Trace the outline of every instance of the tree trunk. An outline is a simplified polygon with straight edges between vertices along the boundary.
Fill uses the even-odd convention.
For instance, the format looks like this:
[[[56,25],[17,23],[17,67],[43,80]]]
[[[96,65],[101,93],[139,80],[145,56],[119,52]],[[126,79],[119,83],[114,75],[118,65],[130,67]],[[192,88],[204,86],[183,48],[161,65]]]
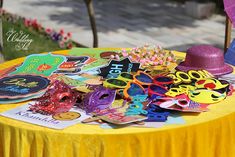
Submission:
[[[3,36],[2,23],[2,15],[0,15],[0,62],[3,62],[4,59],[2,54],[3,50]],[[2,9],[3,4],[3,0],[0,0],[0,8]]]

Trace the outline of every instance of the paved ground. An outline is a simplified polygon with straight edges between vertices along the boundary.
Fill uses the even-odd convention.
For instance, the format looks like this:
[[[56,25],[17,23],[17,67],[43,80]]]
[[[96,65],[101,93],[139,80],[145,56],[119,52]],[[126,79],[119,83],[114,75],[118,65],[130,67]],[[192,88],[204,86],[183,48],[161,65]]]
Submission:
[[[142,45],[146,43],[155,44],[159,44],[166,48],[174,49],[182,51],[186,50],[190,45],[203,43],[210,44],[223,48],[224,40],[225,18],[220,15],[213,15],[211,18],[203,20],[197,20],[185,15],[184,9],[184,5],[178,4],[168,0],[117,0],[93,0],[95,10],[99,41],[99,47],[132,47]],[[92,34],[90,28],[89,21],[86,8],[83,0],[4,0],[4,8],[9,11],[25,17],[37,18],[44,27],[50,27],[56,29],[64,28],[67,31],[72,32],[74,40],[80,43],[88,46],[92,46]]]

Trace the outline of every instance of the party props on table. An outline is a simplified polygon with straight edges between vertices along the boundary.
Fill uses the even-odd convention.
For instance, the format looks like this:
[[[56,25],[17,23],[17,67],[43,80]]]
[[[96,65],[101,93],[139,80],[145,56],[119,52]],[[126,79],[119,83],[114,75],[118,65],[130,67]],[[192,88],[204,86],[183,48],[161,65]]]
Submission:
[[[208,111],[207,106],[209,105],[200,104],[191,100],[188,99],[186,95],[182,95],[174,98],[167,97],[161,98],[155,102],[151,103],[157,105],[162,108],[171,110],[175,110],[185,112],[203,112]]]
[[[171,87],[165,94],[166,96],[175,97],[182,94],[186,94],[187,95],[190,90],[191,90],[191,91],[196,89],[196,87],[191,85],[187,85],[181,84],[183,85],[179,85],[176,87]]]
[[[200,103],[204,103],[209,104],[216,103],[224,99],[229,91],[229,84],[227,81],[219,80],[218,80],[214,78],[205,78],[207,79],[202,79],[195,82],[195,90],[192,90],[188,92],[188,95],[190,99],[196,102]]]
[[[118,88],[123,89],[121,88],[126,88],[128,82],[132,81],[134,82],[138,81],[136,80],[136,76],[135,78],[131,73],[126,72],[122,72],[117,78],[106,79],[103,83],[104,86],[108,88]],[[140,76],[145,77],[150,77],[151,80],[153,78],[147,74],[143,72],[141,73],[144,73]],[[140,71],[137,72],[140,73]],[[143,79],[145,78],[140,78],[142,79]],[[139,78],[141,77],[137,77]]]
[[[110,88],[126,88],[128,82],[134,82],[140,85],[148,85],[152,83],[153,82],[153,78],[151,76],[144,72],[140,71],[138,71],[137,74],[133,75],[129,73],[125,72],[121,73],[117,78],[106,79],[103,83],[104,86]]]
[[[29,107],[31,111],[35,113],[39,113],[47,115],[53,115],[57,113],[68,112],[73,106],[79,98],[80,96],[66,84],[57,80],[52,84],[43,96],[37,99],[35,104],[33,104]]]
[[[114,100],[112,104],[108,106],[108,107],[101,110],[95,110],[93,113],[92,111],[92,115],[97,116],[102,116],[109,113],[124,113],[128,107],[127,101],[123,99],[118,99],[120,100]]]
[[[128,82],[127,86],[126,87],[123,91],[123,94],[126,99],[133,99],[131,98],[137,95],[145,95],[145,89],[140,85],[136,83],[132,82]]]
[[[165,96],[165,93],[169,90],[165,87],[157,84],[150,84],[152,85],[148,86],[148,93],[151,98],[153,95],[160,96]]]
[[[29,97],[34,95],[34,96],[44,91],[48,86],[50,82],[48,79],[40,76],[28,75],[12,75],[14,76],[9,76],[1,78],[0,81],[0,98],[14,99],[18,98],[22,98]]]
[[[110,123],[116,124],[118,125],[127,124],[129,123],[141,121],[147,119],[147,117],[146,116],[138,115],[129,116],[125,116],[124,113],[111,113],[107,114],[103,115],[105,116],[100,116],[101,119]]]
[[[205,70],[190,70],[186,72],[182,71],[177,71],[174,73],[167,74],[167,76],[172,78],[173,79],[173,83],[176,85],[181,84],[188,84],[192,83],[191,84],[198,80],[205,78],[210,78],[214,76],[207,71]]]
[[[54,74],[51,76],[50,77],[51,80],[56,80],[63,81],[63,82],[71,87],[73,87],[84,86],[85,84],[85,83],[79,80],[73,79],[61,74]]]
[[[0,70],[0,77],[4,77],[5,76],[9,73],[15,71],[16,67],[20,66],[19,65],[16,65],[3,69]]]
[[[16,98],[12,99],[4,98],[0,98],[0,104],[10,104],[22,102],[29,100],[30,100],[40,97],[45,93],[43,92],[40,93],[35,95],[34,95],[22,98]]]
[[[97,69],[107,64],[109,60],[109,55],[110,57],[114,54],[112,53],[113,54],[107,53],[106,54],[107,50],[108,49],[104,49],[100,48],[99,49],[93,48],[74,48],[69,51],[69,55],[78,56],[86,56],[90,57],[88,61],[82,68],[81,71],[81,73],[96,69]],[[108,59],[105,58],[107,58],[108,56]],[[112,51],[114,52],[116,51]]]
[[[126,111],[125,114],[126,116],[139,115],[141,114],[146,115],[148,112],[142,108],[144,108],[144,104],[143,106],[142,102],[146,101],[146,100],[148,96],[149,95],[136,95],[132,97],[132,101],[129,105],[129,107]]]
[[[121,53],[123,57],[130,57],[130,58],[133,62],[137,62],[141,63],[141,66],[144,67],[160,65],[167,65],[170,63],[175,63],[175,59],[174,55],[171,51],[167,51],[163,49],[159,46],[151,46],[146,44],[142,47],[132,48],[134,49],[129,50],[123,49],[121,52]]]
[[[148,119],[147,119],[144,121],[151,122],[165,122],[170,113],[165,110],[154,104],[149,104],[148,108],[146,109],[148,113],[147,114]]]
[[[162,96],[164,96],[164,93],[167,92],[167,87],[164,87],[171,84],[172,82],[173,84],[173,79],[169,77],[165,76],[157,76],[153,78],[145,72],[139,71],[134,75],[126,73],[122,73],[116,78],[110,79],[106,79],[103,83],[104,86],[110,88],[124,88],[123,93],[126,99],[127,98],[131,98],[132,96],[145,94],[145,88],[144,90],[143,86],[148,86],[148,92],[151,97],[154,94]]]
[[[234,66],[235,66],[235,39],[233,39],[233,40],[226,52],[224,58],[226,63],[230,64]]]
[[[66,56],[67,61],[62,63],[59,67],[58,70],[55,71],[55,73],[70,74],[75,74],[80,73],[80,72],[82,68],[86,63],[89,59],[89,57],[87,56],[78,56],[80,57],[72,56]]]
[[[96,110],[102,110],[109,107],[115,99],[116,93],[116,92],[117,91],[113,90],[99,86],[94,91],[87,94],[84,99],[82,103],[79,107],[80,107],[86,111],[86,113],[97,112]]]
[[[38,113],[34,113],[29,110],[30,105],[29,104],[25,104],[10,110],[0,113],[0,115],[6,117],[21,121],[36,125],[40,125],[41,126],[50,128],[55,129],[63,129],[72,125],[74,125],[80,123],[85,119],[89,118],[90,116],[85,113],[85,112],[81,110],[76,108],[72,108],[70,111],[56,114],[52,115],[46,115]],[[33,105],[36,102],[31,102],[29,103]]]
[[[214,78],[205,78],[207,79],[202,79],[197,81],[196,83],[195,81],[195,86],[197,89],[201,89],[203,88],[213,90],[223,89],[228,87],[229,85],[229,83],[227,82],[221,83],[223,82],[219,80]]]
[[[195,45],[197,46],[193,46],[187,50],[185,61],[180,63],[176,68],[178,70],[184,71],[193,70],[197,70],[204,69],[208,71],[214,75],[222,75],[227,74],[233,72],[233,68],[230,66],[224,63],[224,52],[217,48],[209,45]]]
[[[225,10],[233,25],[235,28],[235,0],[223,0],[224,4],[224,6]]]
[[[145,71],[152,76],[161,75],[167,75],[170,71],[169,66],[159,65],[155,66],[151,66],[145,67]]]
[[[120,53],[113,51],[105,51],[100,53],[100,58],[105,59],[113,59],[120,60],[120,56],[119,58]]]
[[[103,67],[98,70],[100,70],[100,74],[98,74],[104,78],[116,78],[120,73],[125,72],[137,72],[139,69],[140,63],[135,63],[130,61],[129,58],[125,58],[125,59],[119,61],[115,60],[111,60],[108,65]]]
[[[191,100],[196,102],[199,103],[210,104],[217,103],[221,101],[226,98],[227,94],[226,95],[226,90],[215,90],[199,89],[195,89],[197,90],[189,91],[188,96]]]
[[[47,54],[35,54],[27,56],[25,60],[21,66],[17,68],[17,70],[9,74],[12,74],[10,75],[17,74],[33,74],[40,75],[49,76],[58,68],[60,64],[64,62],[67,59],[63,56],[59,55],[54,55],[49,53]]]

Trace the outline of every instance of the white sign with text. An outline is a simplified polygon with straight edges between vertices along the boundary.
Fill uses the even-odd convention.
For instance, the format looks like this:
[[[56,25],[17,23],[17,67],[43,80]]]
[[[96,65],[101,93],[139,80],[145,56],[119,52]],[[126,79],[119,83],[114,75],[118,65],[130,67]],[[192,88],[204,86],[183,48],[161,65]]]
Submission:
[[[73,108],[68,112],[57,114],[52,116],[50,115],[44,115],[37,113],[33,113],[30,111],[29,110],[29,104],[27,104],[1,113],[0,114],[2,116],[18,120],[29,123],[46,127],[56,129],[63,129],[69,126],[79,123],[83,120],[89,118],[90,116],[88,115],[83,111],[79,109]]]

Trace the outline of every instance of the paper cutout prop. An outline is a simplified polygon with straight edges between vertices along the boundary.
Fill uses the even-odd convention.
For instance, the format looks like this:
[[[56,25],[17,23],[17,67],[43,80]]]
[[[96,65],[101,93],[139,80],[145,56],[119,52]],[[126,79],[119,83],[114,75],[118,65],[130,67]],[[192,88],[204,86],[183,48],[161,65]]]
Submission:
[[[80,57],[72,56],[66,56],[67,60],[67,61],[63,63],[59,66],[58,70],[55,71],[55,73],[66,74],[75,74],[80,73],[81,69],[86,63],[89,59],[89,57],[87,56],[78,56]]]
[[[228,82],[227,81],[219,80],[218,80],[214,78],[209,78],[205,79],[202,79],[195,82],[195,90],[190,90],[188,93],[189,98],[194,101],[200,103],[211,104],[219,102],[226,98],[228,91],[229,93],[230,88],[229,88],[230,86]]]
[[[174,72],[176,73],[171,73],[166,76],[168,76],[172,78],[173,78],[174,82],[172,82],[176,85],[183,84],[187,84],[192,83],[203,78],[209,78],[214,76],[207,71],[205,70],[189,70],[188,72],[178,71]]]
[[[188,96],[182,95],[181,96],[174,98],[167,97],[161,98],[160,97],[158,101],[151,103],[157,105],[162,108],[171,110],[175,110],[183,112],[204,112],[208,111],[207,106],[209,105],[200,104],[191,100],[190,100],[186,97]]]
[[[105,115],[111,113],[125,113],[125,112],[128,107],[128,106],[125,100],[121,99],[117,100],[115,100],[109,107],[102,110],[97,110],[94,112],[92,112],[92,115],[96,116],[96,117]]]
[[[111,60],[107,66],[100,68],[100,74],[98,74],[104,78],[116,78],[120,73],[125,72],[137,72],[139,70],[140,64],[141,63],[135,63],[130,61],[129,58],[126,58],[120,61],[115,60]]]
[[[146,101],[148,95],[137,95],[133,97],[132,96],[132,101],[129,105],[129,108],[126,110],[125,114],[126,116],[139,115],[147,115],[148,112],[145,110],[144,109],[144,104],[143,106],[142,102]]]
[[[234,38],[228,49],[227,50],[227,51],[224,56],[225,62],[234,66],[235,66],[235,40]]]
[[[145,116],[139,115],[129,116],[125,116],[124,113],[110,113],[103,116],[100,116],[101,119],[110,123],[117,124],[117,125],[126,124],[134,122],[141,121],[147,119],[147,117]]]
[[[12,99],[19,98],[23,98],[37,94],[40,92],[45,91],[48,86],[50,82],[48,79],[40,76],[28,75],[13,75],[15,76],[10,76],[1,78],[0,81],[0,98],[7,98]]]
[[[33,99],[40,97],[45,93],[43,92],[32,96],[21,98],[10,99],[6,98],[0,98],[0,104],[10,104],[22,102]]]
[[[199,103],[212,104],[217,103],[225,99],[227,94],[226,95],[226,90],[219,91],[213,90],[201,89],[197,89],[193,91],[190,91],[188,95],[191,100]]]
[[[203,88],[213,90],[223,89],[229,86],[229,83],[221,84],[223,83],[218,80],[214,78],[208,78],[206,79],[202,79],[200,80],[195,83],[195,87],[198,88],[202,89]]]
[[[5,76],[9,73],[15,71],[16,67],[20,66],[18,65],[13,65],[15,66],[11,66],[11,67],[0,70],[0,77],[4,77]]]
[[[54,55],[49,53],[47,54],[35,54],[28,56],[27,57],[21,66],[17,68],[17,70],[9,74],[12,74],[10,75],[17,74],[33,74],[40,75],[49,76],[58,68],[60,64],[64,62],[66,58],[64,56],[56,55]]]
[[[81,122],[81,121],[90,117],[91,116],[86,115],[84,111],[78,109],[72,108],[69,112],[53,115],[55,116],[48,115],[44,115],[37,113],[33,113],[30,111],[29,110],[29,105],[27,104],[22,106],[21,106],[5,112],[1,113],[0,114],[2,116],[8,117],[13,119],[37,125],[55,129],[63,129],[72,125],[74,125]]]
[[[129,82],[127,85],[127,86],[123,91],[124,97],[127,99],[132,99],[133,96],[140,95],[145,95],[145,91],[143,87],[142,86],[138,84],[133,82]]]
[[[103,58],[106,58],[104,57],[103,57],[102,52],[107,51],[107,49],[98,48],[100,49],[92,48],[74,48],[69,51],[69,55],[78,56],[86,56],[90,57],[88,61],[82,68],[81,71],[81,73],[86,72],[91,70],[95,70],[107,64],[109,60]]]
[[[64,75],[52,74],[54,75],[50,76],[50,79],[53,80],[57,80],[62,81],[66,84],[73,88],[73,87],[84,86],[85,84],[85,83],[79,80],[73,79]]]
[[[151,122],[165,122],[170,113],[165,110],[154,104],[149,104],[148,108],[147,109],[147,113],[148,111],[147,116],[149,118],[144,121]]]
[[[235,26],[235,0],[224,0],[224,6],[225,10],[233,25],[234,28]]]

